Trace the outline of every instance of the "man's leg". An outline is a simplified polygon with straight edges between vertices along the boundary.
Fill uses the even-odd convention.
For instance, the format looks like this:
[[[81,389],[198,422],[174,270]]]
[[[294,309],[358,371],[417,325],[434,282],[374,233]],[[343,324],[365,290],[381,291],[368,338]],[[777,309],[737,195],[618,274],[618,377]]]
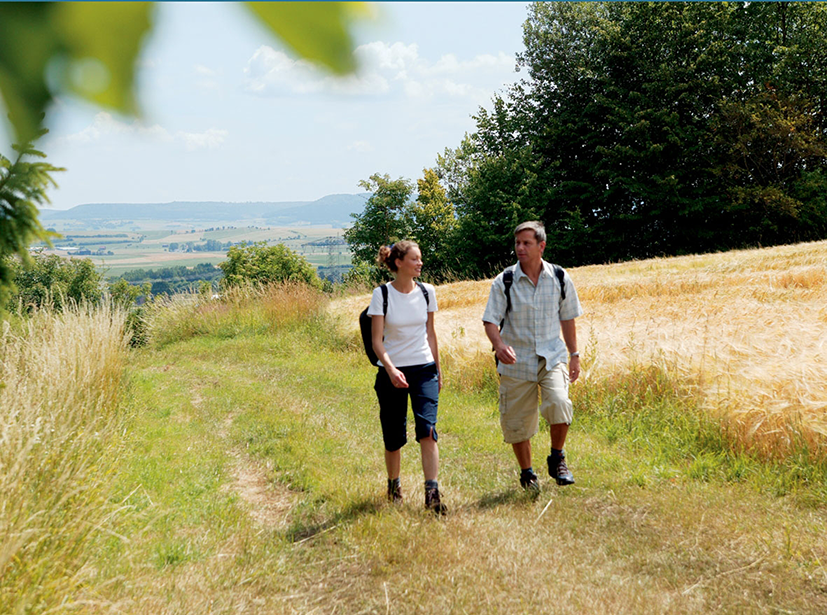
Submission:
[[[553,477],[559,485],[569,485],[575,483],[574,478],[567,466],[563,449],[572,417],[572,405],[568,395],[569,380],[565,365],[561,363],[547,371],[540,381],[541,394],[542,398],[541,411],[550,426],[551,451],[547,459],[549,475]]]
[[[532,457],[531,440],[526,440],[524,441],[512,444],[513,450],[522,471],[532,467]]]
[[[532,449],[530,439],[537,432],[539,425],[539,415],[537,406],[538,398],[537,382],[520,380],[508,377],[502,376],[500,380],[500,420],[505,442],[511,444],[521,471],[520,476],[520,483],[522,488],[536,493],[539,492],[539,481],[532,468]]]
[[[561,423],[550,425],[550,432],[551,446],[553,449],[562,450],[564,446],[569,427],[569,425],[565,423]]]

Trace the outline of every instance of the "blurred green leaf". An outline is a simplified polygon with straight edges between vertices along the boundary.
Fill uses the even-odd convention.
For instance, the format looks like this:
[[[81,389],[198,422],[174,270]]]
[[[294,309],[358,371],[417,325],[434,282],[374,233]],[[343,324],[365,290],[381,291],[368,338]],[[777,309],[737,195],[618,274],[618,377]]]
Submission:
[[[43,113],[51,99],[51,95],[46,85],[44,74],[49,59],[60,50],[60,45],[48,19],[52,6],[42,3],[0,3],[0,91],[17,137],[22,142],[29,142],[38,132]]]
[[[348,25],[350,18],[365,10],[364,3],[336,2],[246,2],[247,6],[291,48],[302,57],[324,65],[339,75],[355,71],[356,65],[352,52],[353,47]]]
[[[46,110],[54,96],[70,91],[94,103],[131,114],[138,112],[134,90],[135,63],[144,37],[152,27],[153,2],[0,2],[0,94],[8,111],[16,140],[29,143],[38,133]],[[255,15],[301,57],[322,64],[339,75],[355,70],[352,41],[348,27],[351,19],[367,12],[367,4],[359,2],[247,2]]]
[[[52,27],[63,42],[70,55],[72,63],[69,67],[68,82],[65,86],[83,97],[100,105],[135,114],[137,108],[133,91],[134,68],[143,37],[150,28],[151,2],[60,2],[55,4],[52,14]]]

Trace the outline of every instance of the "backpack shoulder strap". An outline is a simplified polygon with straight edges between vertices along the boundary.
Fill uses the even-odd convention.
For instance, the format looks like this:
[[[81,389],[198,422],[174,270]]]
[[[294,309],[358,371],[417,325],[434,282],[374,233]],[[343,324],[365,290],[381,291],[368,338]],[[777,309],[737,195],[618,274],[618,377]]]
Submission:
[[[504,316],[500,323],[500,331],[504,327],[505,319],[511,310],[512,306],[510,294],[510,290],[513,283],[514,275],[514,269],[510,267],[504,270],[503,275],[504,290],[507,304]]]
[[[560,285],[561,291],[561,301],[564,301],[566,297],[565,280],[565,273],[563,268],[556,264],[552,264],[553,271],[555,276],[558,280]]]
[[[382,284],[380,287],[383,299],[383,315],[386,316],[388,309],[388,293],[387,284]]]
[[[416,283],[419,288],[424,296],[424,297],[426,301],[426,309],[429,308],[430,303],[429,300],[429,293],[427,289],[425,288],[424,284],[418,281],[416,281]]]
[[[506,298],[507,304],[506,310],[506,314],[511,310],[512,306],[510,294],[510,290],[513,283],[514,275],[514,270],[511,268],[507,268],[503,273],[503,278],[504,290]]]

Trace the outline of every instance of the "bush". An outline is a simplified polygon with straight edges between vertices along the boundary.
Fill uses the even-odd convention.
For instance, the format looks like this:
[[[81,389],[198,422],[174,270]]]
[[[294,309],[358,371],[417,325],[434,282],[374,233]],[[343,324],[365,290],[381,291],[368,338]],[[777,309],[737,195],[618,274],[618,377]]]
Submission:
[[[282,244],[268,246],[265,241],[252,244],[243,244],[231,247],[227,254],[228,259],[218,265],[224,273],[226,286],[237,286],[245,284],[267,284],[285,282],[302,282],[319,289],[323,286],[313,266],[302,257]]]
[[[9,302],[9,309],[15,312],[21,305],[24,310],[37,309],[48,305],[59,311],[63,310],[68,303],[94,305],[100,304],[102,297],[102,276],[90,259],[65,259],[55,255],[33,257],[27,266],[16,260],[12,261],[14,291]]]

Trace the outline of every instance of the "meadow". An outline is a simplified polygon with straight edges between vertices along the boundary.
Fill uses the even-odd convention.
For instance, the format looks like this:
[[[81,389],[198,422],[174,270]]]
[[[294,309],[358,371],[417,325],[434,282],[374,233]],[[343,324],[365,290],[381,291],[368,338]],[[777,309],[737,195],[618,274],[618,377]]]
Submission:
[[[437,287],[437,322],[446,382],[440,402],[441,485],[450,514],[440,520],[422,510],[420,457],[413,444],[403,450],[403,482],[408,500],[398,508],[387,504],[372,369],[363,355],[354,322],[368,295],[329,297],[298,285],[235,291],[215,300],[188,294],[157,302],[146,315],[150,345],[127,351],[122,314],[109,309],[37,315],[36,320],[5,323],[0,351],[2,423],[0,533],[0,612],[157,613],[767,613],[821,613],[827,609],[827,465],[824,454],[825,243],[570,269],[587,313],[577,322],[585,373],[572,390],[576,415],[567,447],[576,485],[560,489],[545,476],[537,499],[520,491],[512,454],[498,434],[496,374],[479,321],[491,282],[464,282]],[[549,436],[541,433],[535,441],[535,467],[542,467]]]

